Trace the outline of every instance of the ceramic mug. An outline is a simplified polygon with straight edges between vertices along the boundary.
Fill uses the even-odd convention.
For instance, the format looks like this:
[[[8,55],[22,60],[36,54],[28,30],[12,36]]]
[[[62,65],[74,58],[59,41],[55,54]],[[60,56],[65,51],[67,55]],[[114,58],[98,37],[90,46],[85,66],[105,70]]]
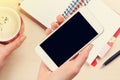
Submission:
[[[19,32],[21,27],[21,20],[20,16],[14,9],[7,7],[0,7],[0,42],[8,42],[15,38]]]

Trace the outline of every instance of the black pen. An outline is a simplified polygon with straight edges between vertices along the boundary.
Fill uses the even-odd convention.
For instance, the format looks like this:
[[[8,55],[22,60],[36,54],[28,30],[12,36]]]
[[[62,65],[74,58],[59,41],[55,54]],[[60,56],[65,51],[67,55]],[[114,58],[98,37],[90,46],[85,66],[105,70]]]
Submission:
[[[117,52],[106,61],[104,62],[103,66],[106,66],[107,65],[120,55],[120,50]]]

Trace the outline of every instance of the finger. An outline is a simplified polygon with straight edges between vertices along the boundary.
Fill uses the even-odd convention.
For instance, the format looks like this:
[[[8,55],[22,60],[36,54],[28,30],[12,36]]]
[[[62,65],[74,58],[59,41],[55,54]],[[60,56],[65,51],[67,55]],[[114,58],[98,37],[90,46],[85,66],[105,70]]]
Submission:
[[[42,62],[41,61],[40,69],[40,73],[47,73],[52,71]]]
[[[79,68],[83,67],[82,66],[85,62],[89,54],[89,53],[93,46],[94,45],[90,44],[88,46],[83,49],[75,59],[75,65]]]
[[[76,76],[76,75],[79,71],[86,60],[89,53],[93,45],[88,45],[87,47],[83,49],[75,59],[71,61],[69,61],[65,63],[54,72],[53,73],[57,75],[54,77],[54,79],[58,79],[59,77],[59,80],[70,80]]]
[[[59,24],[55,22],[54,22],[51,24],[51,27],[54,31],[57,27],[58,29]]]
[[[19,34],[23,34],[24,30],[24,23],[22,17],[21,18],[21,26]]]
[[[57,23],[60,24],[65,21],[65,18],[61,15],[59,15],[55,18],[57,19]]]
[[[0,46],[2,46],[4,45],[0,43]]]
[[[46,35],[48,35],[53,31],[49,28],[47,28],[45,31]]]
[[[41,63],[38,76],[38,80],[40,80],[40,77],[42,80],[42,76],[44,78],[45,77],[51,73],[51,71],[42,61]]]
[[[25,39],[27,37],[24,35],[19,35],[16,39],[5,46],[6,50],[9,52],[4,55],[8,56],[11,52],[12,54],[12,50],[13,51],[20,46]]]
[[[70,80],[76,76],[80,70],[85,61],[86,61],[88,54],[92,47],[92,45],[90,45],[88,46],[80,52],[78,56],[76,56],[76,58],[70,61],[64,63],[61,67],[57,69],[55,73],[58,74],[61,80]]]

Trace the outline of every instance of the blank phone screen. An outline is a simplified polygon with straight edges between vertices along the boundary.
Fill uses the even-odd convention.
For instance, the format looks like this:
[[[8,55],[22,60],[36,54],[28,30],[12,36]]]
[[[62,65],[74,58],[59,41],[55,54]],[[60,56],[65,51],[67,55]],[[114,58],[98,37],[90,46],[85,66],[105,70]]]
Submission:
[[[98,34],[87,21],[81,14],[80,12],[77,12],[75,15],[64,24],[54,33],[48,38],[43,42],[40,45],[42,48],[47,54],[54,62],[58,67],[60,66],[67,60],[71,57],[78,51],[86,44],[91,40]]]

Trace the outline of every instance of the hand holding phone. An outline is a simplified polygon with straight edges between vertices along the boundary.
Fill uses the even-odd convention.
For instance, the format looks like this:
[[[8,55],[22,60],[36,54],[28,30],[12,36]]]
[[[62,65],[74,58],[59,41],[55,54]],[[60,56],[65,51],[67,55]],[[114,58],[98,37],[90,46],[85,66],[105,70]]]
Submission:
[[[71,59],[76,55],[77,55],[78,52],[90,42],[100,34],[101,34],[102,30],[101,25],[99,25],[96,19],[91,15],[89,11],[84,9],[85,10],[80,10],[79,12],[79,10],[71,17],[67,20],[57,29],[44,40],[36,47],[36,51],[41,58],[44,62],[51,70],[55,70],[56,69],[60,66],[67,61]]]
[[[57,69],[57,71],[51,71],[41,60],[41,63],[39,71],[38,80],[50,80],[48,79],[54,80],[52,79],[59,80],[57,79],[62,80],[67,80],[65,79],[70,80],[72,80],[79,72],[81,68],[85,62],[89,54],[90,50],[91,50],[93,45],[91,43],[90,45],[86,45],[88,46],[86,47],[73,59],[69,61],[68,61],[62,65],[62,66]],[[64,22],[65,19],[64,18],[62,15],[59,15],[56,17],[57,21],[58,22],[54,22],[51,24],[51,28],[48,28],[45,30],[46,35],[48,35],[53,31],[50,29],[53,29],[54,30],[58,28],[60,24]],[[69,74],[64,73],[66,72]],[[49,72],[49,76],[48,74]]]

